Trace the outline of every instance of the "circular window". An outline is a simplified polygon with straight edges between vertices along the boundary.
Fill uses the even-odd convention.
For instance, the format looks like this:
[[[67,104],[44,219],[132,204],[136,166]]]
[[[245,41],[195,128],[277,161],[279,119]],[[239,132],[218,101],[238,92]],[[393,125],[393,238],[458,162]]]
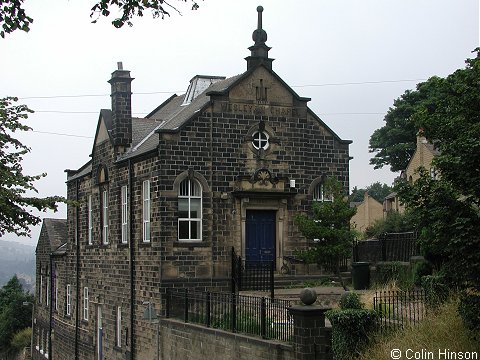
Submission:
[[[256,150],[262,149],[266,150],[268,148],[269,144],[269,136],[267,133],[258,131],[253,134],[252,146],[253,145]]]

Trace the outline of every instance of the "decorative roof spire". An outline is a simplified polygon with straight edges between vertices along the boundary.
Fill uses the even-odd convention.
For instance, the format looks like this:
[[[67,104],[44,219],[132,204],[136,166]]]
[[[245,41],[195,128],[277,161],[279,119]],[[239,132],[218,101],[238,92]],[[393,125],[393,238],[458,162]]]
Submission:
[[[257,7],[258,17],[258,24],[257,29],[253,32],[252,37],[256,45],[266,44],[265,43],[267,39],[267,35],[266,31],[262,28],[262,15],[263,9],[262,5]]]
[[[271,70],[272,68],[272,63],[273,59],[268,58],[268,52],[271,48],[266,45],[267,35],[266,31],[262,27],[262,17],[263,9],[262,5],[257,7],[258,17],[258,22],[257,29],[253,31],[252,38],[255,43],[252,47],[248,47],[251,52],[251,56],[245,58],[247,61],[247,70],[257,66],[257,65],[262,64]]]

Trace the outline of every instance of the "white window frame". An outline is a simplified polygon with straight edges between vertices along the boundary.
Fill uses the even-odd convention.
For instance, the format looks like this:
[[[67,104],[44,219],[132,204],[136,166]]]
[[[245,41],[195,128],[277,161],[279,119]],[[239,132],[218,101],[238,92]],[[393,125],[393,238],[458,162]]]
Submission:
[[[196,180],[187,178],[180,183],[178,195],[178,200],[186,199],[188,204],[188,217],[181,218],[179,215],[178,222],[178,240],[183,242],[196,241],[202,241],[202,228],[203,210],[202,187],[200,183]],[[191,209],[192,199],[200,199],[199,217],[193,218],[191,216]],[[180,238],[180,222],[188,222],[189,226],[189,233],[188,238]],[[192,238],[192,230],[191,232],[192,223],[199,223],[198,238]],[[192,183],[194,188],[197,190],[197,194],[192,194]],[[185,189],[187,191],[185,194]]]
[[[92,195],[88,195],[88,245],[92,245],[93,243],[93,212]]]
[[[315,185],[313,193],[313,201],[322,202],[329,202],[333,201],[333,197],[331,196],[326,196],[325,193],[324,184],[325,183],[321,182],[316,185]]]
[[[56,267],[55,269],[55,277],[54,281],[55,293],[55,301],[54,305],[55,307],[55,311],[59,312],[58,311],[58,272]]]
[[[47,277],[46,292],[46,305],[48,308],[49,303],[50,287],[50,275],[51,274],[47,273]]]
[[[71,285],[69,284],[67,284],[66,289],[66,315],[69,316],[71,315]]]
[[[150,220],[151,212],[150,186],[150,180],[144,180],[142,186],[143,209],[143,243],[147,243],[151,241],[151,224]]]
[[[128,188],[126,185],[121,187],[121,222],[122,220],[121,229],[121,241],[124,245],[128,243],[128,192]]]
[[[116,323],[116,346],[119,348],[121,348],[122,344],[122,327],[121,329],[122,317],[121,306],[117,306]]]
[[[39,294],[39,298],[38,300],[39,304],[42,304],[43,290],[43,275],[44,274],[40,273],[40,281]]]
[[[103,245],[107,245],[109,244],[108,231],[108,220],[109,222],[108,215],[108,190],[103,190],[102,195],[102,227],[103,225],[102,234],[102,239]]]
[[[252,136],[252,146],[257,150],[263,149],[264,150],[268,149],[269,145],[269,135],[267,132],[263,131],[256,131]],[[265,138],[262,137],[263,134]],[[263,146],[262,143],[265,142]]]
[[[88,287],[84,287],[83,302],[83,320],[88,321],[89,319],[89,292]]]

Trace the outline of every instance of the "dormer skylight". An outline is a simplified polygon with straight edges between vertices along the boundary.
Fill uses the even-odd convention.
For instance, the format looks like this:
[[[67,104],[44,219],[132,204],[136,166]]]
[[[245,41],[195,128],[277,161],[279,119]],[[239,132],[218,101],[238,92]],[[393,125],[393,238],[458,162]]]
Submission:
[[[203,92],[209,87],[213,84],[217,82],[225,79],[225,77],[219,76],[197,75],[190,80],[190,83],[186,93],[185,98],[182,104],[182,106],[188,105],[199,95]]]

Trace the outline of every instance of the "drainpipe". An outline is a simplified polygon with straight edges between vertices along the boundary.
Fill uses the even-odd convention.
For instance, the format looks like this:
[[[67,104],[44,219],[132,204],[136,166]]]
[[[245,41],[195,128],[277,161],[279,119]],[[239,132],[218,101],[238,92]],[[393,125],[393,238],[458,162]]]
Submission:
[[[128,161],[128,182],[129,204],[129,239],[130,261],[130,345],[131,355],[130,359],[134,360],[135,356],[135,347],[134,322],[135,304],[134,277],[134,271],[135,267],[134,262],[135,256],[134,252],[133,223],[133,166],[130,159]]]
[[[53,276],[54,272],[53,271],[53,253],[52,251],[49,255],[50,265],[50,270],[49,303],[49,322],[48,343],[48,359],[52,359],[52,343],[51,339],[53,320],[53,283],[54,285]],[[56,273],[55,276],[56,278]],[[32,329],[33,331],[33,326]]]
[[[209,150],[210,152],[210,170],[209,174],[210,198],[210,206],[212,210],[211,216],[213,216],[213,163],[214,159],[213,152],[213,117],[214,103],[212,99],[210,102],[211,109],[210,116],[210,130],[209,128],[210,142]],[[213,259],[214,255],[214,248],[213,237],[215,231],[214,228],[214,222],[211,218],[212,227],[211,240],[211,252],[212,256],[211,267],[211,283],[213,286],[213,277],[215,276],[214,271],[214,263]]]
[[[76,221],[75,228],[76,256],[76,304],[75,327],[75,359],[78,359],[79,347],[79,306],[80,298],[79,294],[80,284],[80,274],[79,270],[80,258],[80,253],[79,230],[79,211],[78,207],[79,193],[79,179],[76,179],[76,192],[75,199],[77,203],[75,210],[75,216],[76,214],[75,223]]]

